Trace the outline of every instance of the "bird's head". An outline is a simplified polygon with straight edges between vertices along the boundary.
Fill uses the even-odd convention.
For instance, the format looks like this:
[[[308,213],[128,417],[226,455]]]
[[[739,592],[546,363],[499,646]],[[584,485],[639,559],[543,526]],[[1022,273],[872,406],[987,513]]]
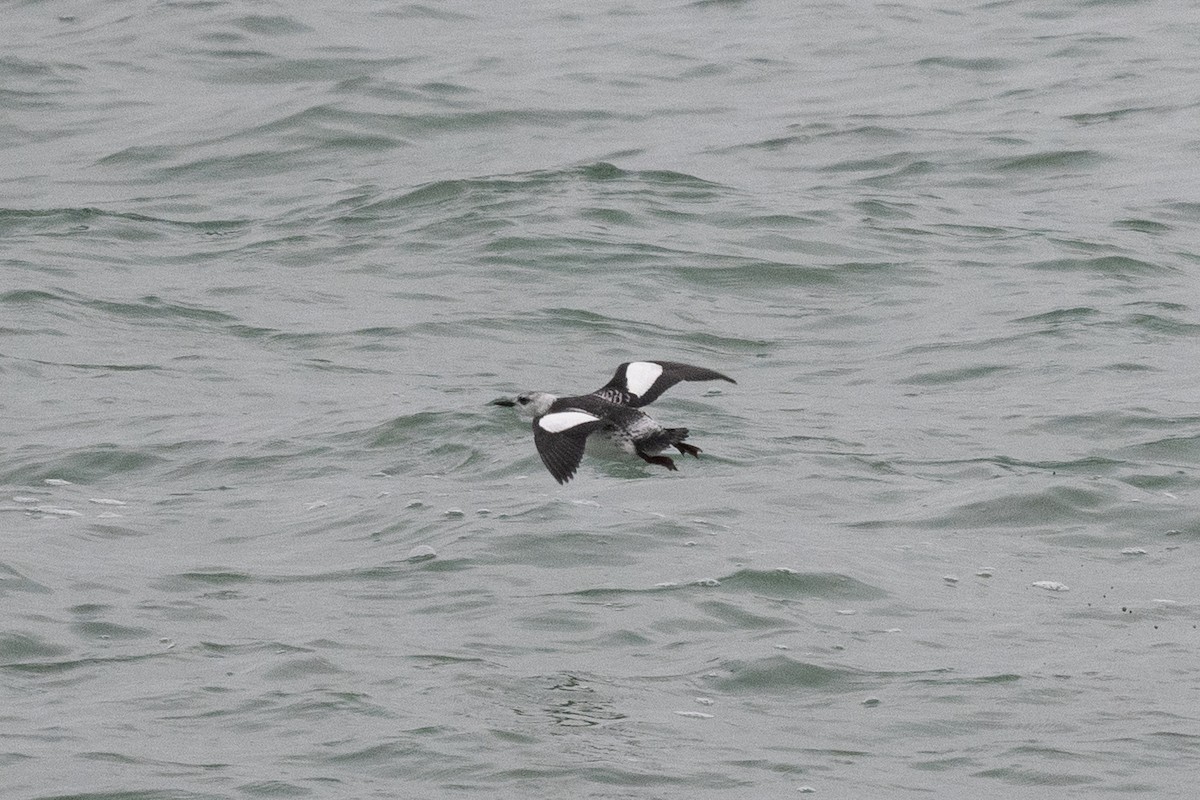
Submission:
[[[526,392],[518,395],[514,398],[501,398],[491,401],[492,405],[515,408],[520,416],[531,419],[544,415],[557,398],[555,395],[543,392]]]

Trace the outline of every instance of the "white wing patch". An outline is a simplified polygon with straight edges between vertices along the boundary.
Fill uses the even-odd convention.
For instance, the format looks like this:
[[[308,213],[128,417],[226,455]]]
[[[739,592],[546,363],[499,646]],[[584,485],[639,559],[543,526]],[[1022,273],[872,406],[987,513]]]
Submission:
[[[580,411],[573,410],[547,414],[538,419],[537,425],[543,430],[549,433],[560,433],[582,424],[598,421],[599,417]]]
[[[650,362],[633,362],[627,367],[625,377],[628,392],[640,397],[650,389],[663,372],[663,368],[658,364]]]

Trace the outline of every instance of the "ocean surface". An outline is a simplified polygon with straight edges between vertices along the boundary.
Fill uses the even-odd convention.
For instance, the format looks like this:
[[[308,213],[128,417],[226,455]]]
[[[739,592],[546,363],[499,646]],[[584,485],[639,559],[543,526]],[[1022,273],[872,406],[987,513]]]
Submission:
[[[1195,1],[829,2],[220,2],[20,0],[4,4],[0,78],[0,792],[6,800],[199,800],[417,798],[1194,798],[1200,772],[1200,6]],[[539,462],[528,423],[488,401],[526,389],[587,393],[635,359],[671,359],[718,369],[738,383],[681,383],[647,410],[705,451],[677,469],[586,457],[574,482],[559,487]]]

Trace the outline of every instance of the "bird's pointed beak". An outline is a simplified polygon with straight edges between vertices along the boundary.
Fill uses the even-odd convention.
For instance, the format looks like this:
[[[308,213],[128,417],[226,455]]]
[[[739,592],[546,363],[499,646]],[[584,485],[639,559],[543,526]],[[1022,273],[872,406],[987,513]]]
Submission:
[[[513,407],[516,405],[515,400],[502,397],[489,402],[489,404],[504,407]]]

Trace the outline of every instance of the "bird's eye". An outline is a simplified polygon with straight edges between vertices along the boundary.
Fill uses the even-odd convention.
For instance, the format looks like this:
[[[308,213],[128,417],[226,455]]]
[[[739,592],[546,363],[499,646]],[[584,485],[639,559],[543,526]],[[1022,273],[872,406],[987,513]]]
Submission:
[[[529,398],[525,397],[519,397],[517,402],[521,404],[521,405],[525,405],[529,402]]]

